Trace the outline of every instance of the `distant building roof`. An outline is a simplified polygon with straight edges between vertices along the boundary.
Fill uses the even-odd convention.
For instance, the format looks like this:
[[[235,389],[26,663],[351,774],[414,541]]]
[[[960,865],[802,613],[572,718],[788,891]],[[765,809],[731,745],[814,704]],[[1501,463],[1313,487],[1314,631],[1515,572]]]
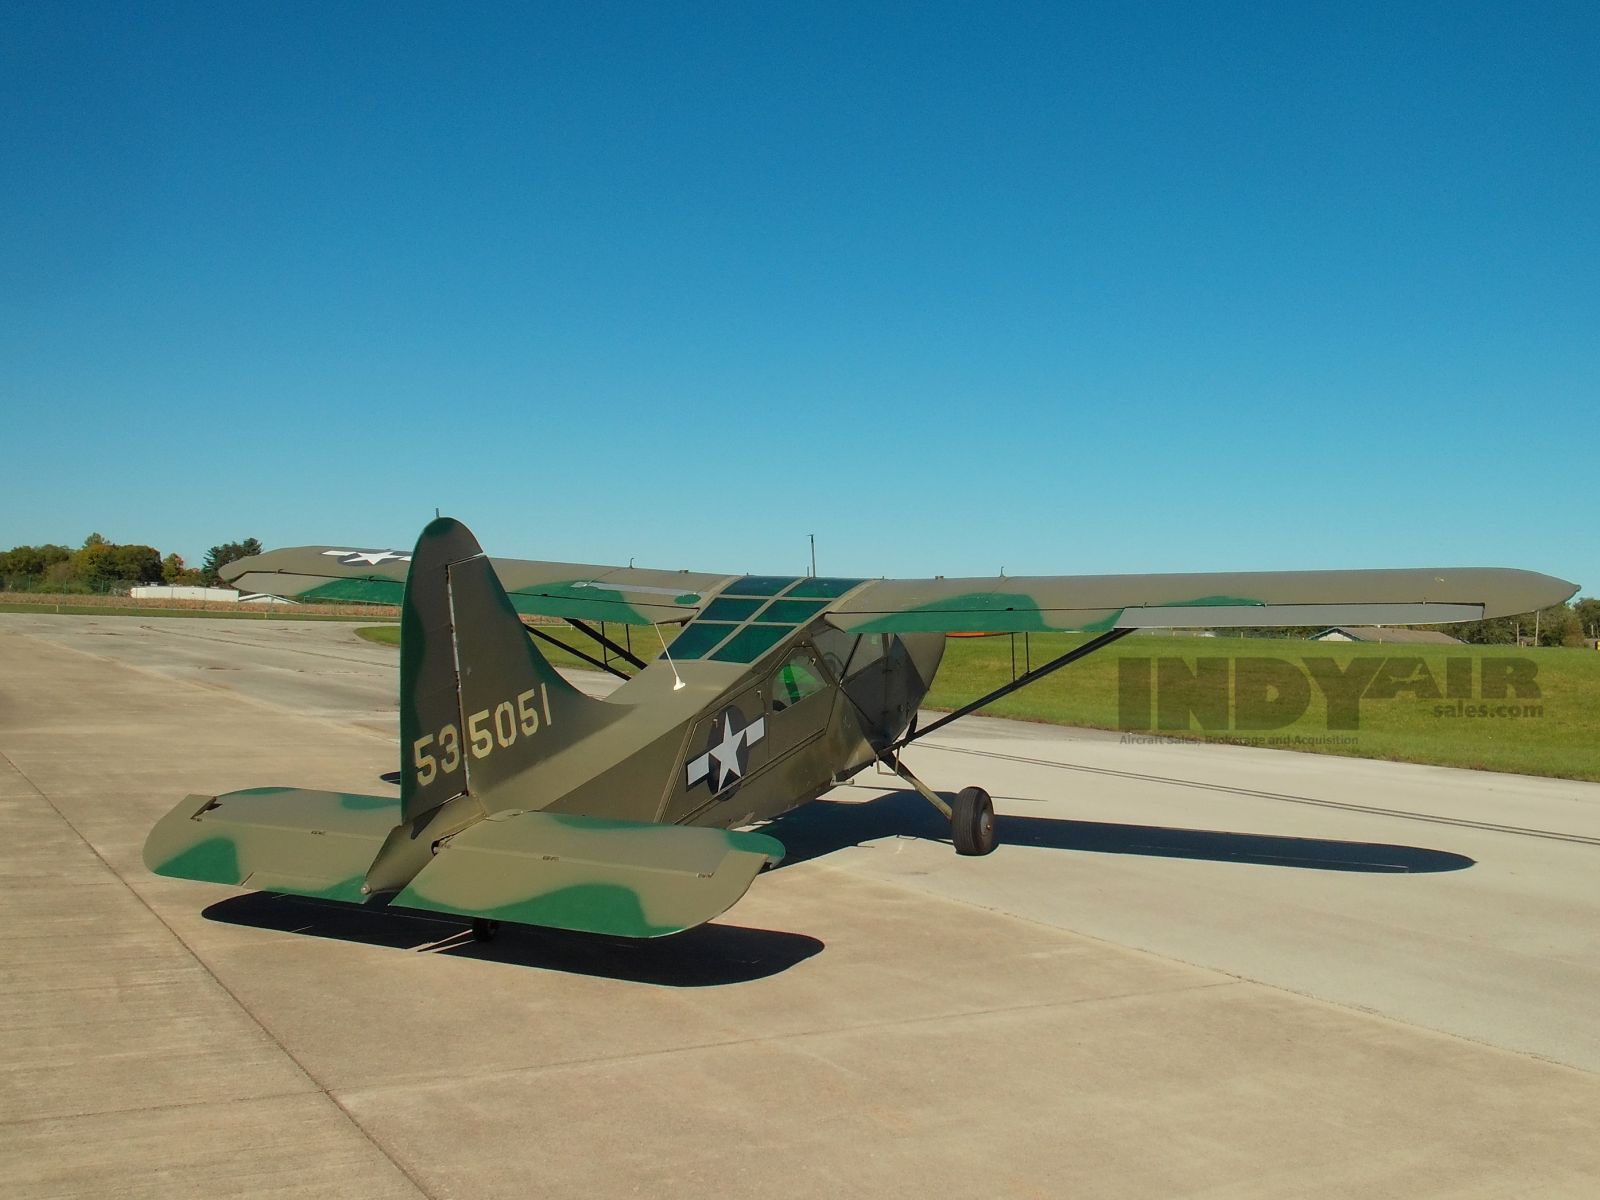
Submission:
[[[1361,642],[1460,645],[1462,640],[1438,631],[1398,627],[1334,627],[1312,635],[1309,640],[1344,640]]]

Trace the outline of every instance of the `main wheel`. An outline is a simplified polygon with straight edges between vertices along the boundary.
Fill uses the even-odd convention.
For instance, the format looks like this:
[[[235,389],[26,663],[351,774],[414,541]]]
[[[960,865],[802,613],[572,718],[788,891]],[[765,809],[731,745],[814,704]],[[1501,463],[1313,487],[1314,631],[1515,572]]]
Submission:
[[[991,798],[983,788],[969,787],[960,792],[953,805],[951,818],[953,843],[959,854],[973,856],[991,853],[996,844],[995,816]]]
[[[479,917],[472,920],[472,932],[474,940],[480,942],[492,942],[498,934],[500,925],[498,921]]]

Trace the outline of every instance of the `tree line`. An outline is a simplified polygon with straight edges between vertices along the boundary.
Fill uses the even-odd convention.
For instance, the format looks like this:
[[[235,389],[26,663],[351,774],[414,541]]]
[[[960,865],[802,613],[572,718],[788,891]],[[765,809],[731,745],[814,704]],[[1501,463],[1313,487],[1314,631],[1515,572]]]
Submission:
[[[1584,597],[1571,602],[1550,607],[1533,614],[1432,627],[1472,644],[1507,644],[1530,643],[1545,646],[1577,646],[1600,637],[1600,598]]]
[[[99,533],[91,533],[77,550],[54,544],[16,546],[0,553],[0,591],[26,591],[76,594],[119,592],[138,585],[215,586],[221,584],[220,571],[227,563],[263,552],[259,540],[252,538],[211,546],[199,568],[188,566],[180,555],[172,552],[164,556],[151,545],[113,543]]]

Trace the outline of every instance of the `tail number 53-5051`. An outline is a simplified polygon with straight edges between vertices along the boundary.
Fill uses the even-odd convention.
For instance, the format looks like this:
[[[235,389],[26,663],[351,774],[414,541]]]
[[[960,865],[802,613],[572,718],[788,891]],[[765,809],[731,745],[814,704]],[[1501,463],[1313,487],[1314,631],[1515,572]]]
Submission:
[[[509,700],[474,713],[467,720],[468,750],[474,759],[485,759],[497,750],[510,748],[519,738],[536,734],[541,726],[552,724],[547,686],[542,686],[519,693],[514,702]],[[425,787],[441,774],[449,775],[462,767],[461,732],[452,723],[444,725],[436,734],[427,734],[414,740],[412,752],[416,783]]]

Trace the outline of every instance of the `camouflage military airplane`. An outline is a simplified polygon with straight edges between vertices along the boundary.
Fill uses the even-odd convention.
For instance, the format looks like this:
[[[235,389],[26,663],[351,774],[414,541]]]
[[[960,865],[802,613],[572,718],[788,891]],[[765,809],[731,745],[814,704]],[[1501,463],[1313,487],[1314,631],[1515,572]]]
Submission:
[[[900,759],[899,750],[917,737],[1136,629],[1433,623],[1517,614],[1561,602],[1577,589],[1561,579],[1507,568],[914,580],[725,575],[488,559],[466,527],[447,517],[428,525],[411,553],[323,546],[278,550],[234,563],[223,572],[240,588],[310,601],[371,601],[401,605],[399,798],[272,787],[186,798],[152,829],[143,853],[158,874],[366,905],[428,910],[470,918],[478,937],[491,937],[501,921],[639,938],[670,934],[716,918],[743,895],[758,872],[784,855],[780,842],[749,828],[808,802],[875,762],[892,767],[948,818],[956,851],[976,856],[994,849],[997,828],[989,795],[971,786],[950,801],[925,786]],[[945,634],[1077,630],[1095,635],[1080,647],[919,731],[915,716],[942,657]],[[604,701],[582,693],[548,665],[521,614],[567,619],[639,670]],[[603,634],[607,624],[681,627],[649,664]]]

